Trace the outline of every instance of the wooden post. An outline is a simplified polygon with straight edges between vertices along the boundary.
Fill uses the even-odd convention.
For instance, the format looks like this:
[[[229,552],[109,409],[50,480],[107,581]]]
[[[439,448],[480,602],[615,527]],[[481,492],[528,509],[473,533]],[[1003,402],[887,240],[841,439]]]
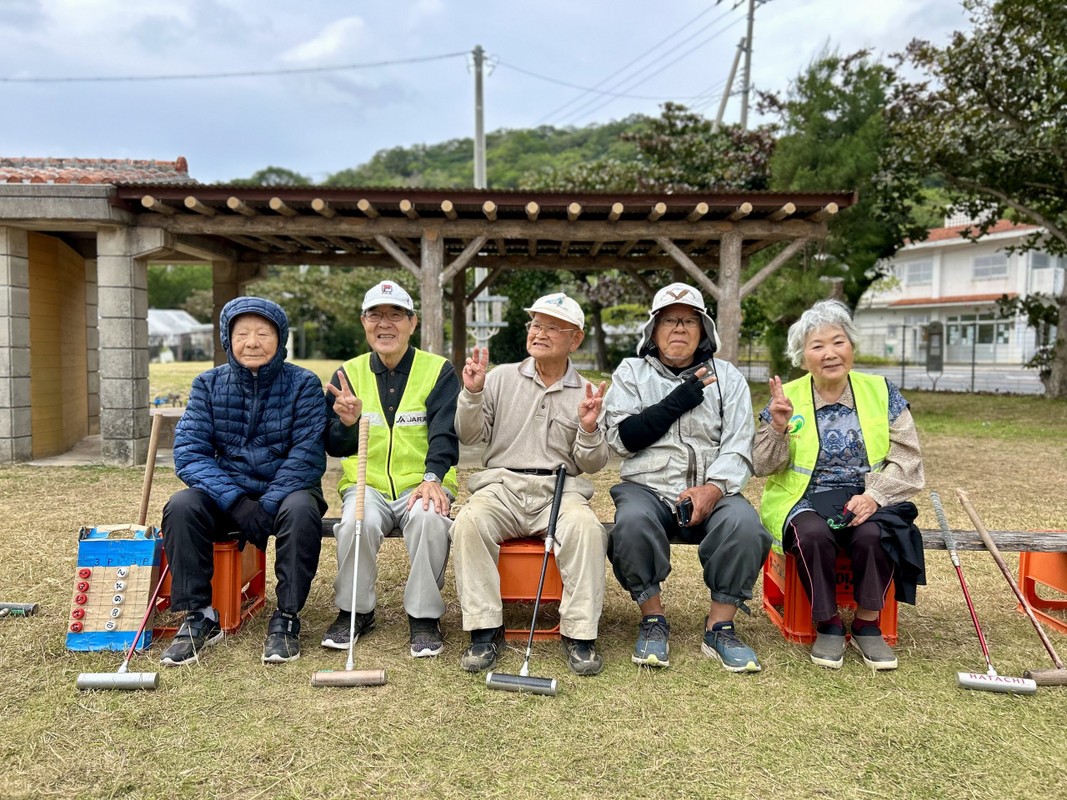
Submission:
[[[458,375],[465,364],[467,344],[466,315],[466,304],[465,300],[466,288],[466,269],[460,269],[452,279],[452,361],[454,369]]]
[[[428,228],[423,231],[421,239],[421,266],[420,275],[421,313],[420,326],[422,331],[421,342],[421,349],[439,355],[444,355],[443,302],[443,296],[439,280],[443,269],[444,259],[444,240],[438,228]]]
[[[738,346],[741,323],[740,293],[742,258],[741,254],[743,237],[739,231],[731,231],[723,236],[721,242],[719,275],[717,284],[720,292],[718,302],[716,324],[721,342],[721,347],[716,357],[736,364],[738,355]]]

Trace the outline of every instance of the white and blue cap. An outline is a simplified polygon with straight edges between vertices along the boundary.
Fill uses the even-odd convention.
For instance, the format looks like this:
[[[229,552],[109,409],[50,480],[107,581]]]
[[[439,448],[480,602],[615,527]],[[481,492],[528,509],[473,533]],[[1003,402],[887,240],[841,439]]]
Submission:
[[[414,305],[411,296],[400,285],[393,281],[386,280],[379,283],[366,292],[362,306],[362,312],[380,305],[392,305],[410,312],[414,312]]]
[[[563,293],[555,293],[540,297],[529,307],[524,309],[532,316],[536,311],[570,323],[584,331],[585,315],[578,303]]]

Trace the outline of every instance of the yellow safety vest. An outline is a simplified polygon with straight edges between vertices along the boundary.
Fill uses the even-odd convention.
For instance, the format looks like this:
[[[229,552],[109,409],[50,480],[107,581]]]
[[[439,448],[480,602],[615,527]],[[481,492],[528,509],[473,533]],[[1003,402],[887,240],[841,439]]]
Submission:
[[[395,413],[393,427],[388,426],[379,395],[377,379],[370,366],[371,353],[357,356],[343,365],[354,394],[363,401],[362,414],[371,418],[368,452],[342,459],[342,474],[338,491],[343,495],[347,488],[357,483],[359,458],[367,456],[367,484],[392,500],[421,483],[426,470],[425,460],[428,448],[428,426],[426,399],[436,384],[445,361],[443,357],[416,349],[409,376]],[[458,483],[454,466],[442,478],[442,485],[455,496],[458,492]]]
[[[793,404],[794,414],[788,426],[790,454],[789,464],[784,471],[771,475],[768,479],[762,495],[760,515],[764,525],[774,538],[773,548],[781,553],[781,539],[786,518],[794,506],[804,495],[811,481],[821,447],[815,414],[814,388],[810,374],[783,385],[783,391]],[[889,449],[888,388],[885,377],[850,371],[849,379],[869,463],[873,472],[882,470]]]

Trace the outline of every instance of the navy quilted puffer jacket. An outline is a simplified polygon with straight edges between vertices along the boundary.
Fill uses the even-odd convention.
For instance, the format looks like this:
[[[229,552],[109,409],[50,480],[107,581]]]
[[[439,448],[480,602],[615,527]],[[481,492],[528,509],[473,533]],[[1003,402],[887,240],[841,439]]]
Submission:
[[[326,466],[323,438],[326,419],[326,403],[320,380],[310,370],[285,362],[289,325],[284,311],[276,303],[256,297],[239,297],[225,304],[220,317],[220,337],[229,362],[203,373],[194,380],[187,407],[176,428],[174,451],[176,474],[187,486],[206,492],[222,510],[228,511],[245,495],[258,499],[267,514],[275,515],[282,500],[293,491],[315,489],[321,493],[321,479]],[[245,313],[254,313],[271,321],[279,332],[279,346],[274,358],[255,375],[235,359],[231,350],[230,335],[233,318]]]

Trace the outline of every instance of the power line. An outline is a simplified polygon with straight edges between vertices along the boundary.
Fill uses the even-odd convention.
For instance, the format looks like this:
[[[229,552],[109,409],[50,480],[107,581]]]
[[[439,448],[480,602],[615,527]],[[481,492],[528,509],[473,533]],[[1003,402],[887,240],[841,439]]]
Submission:
[[[133,76],[96,76],[86,77],[78,76],[56,77],[0,77],[0,82],[7,83],[98,83],[121,82],[153,82],[187,80],[211,80],[250,77],[281,76],[290,75],[333,72],[428,62],[468,56],[467,51],[430,56],[331,66],[294,68],[235,72]]]
[[[635,83],[631,83],[627,88],[632,89],[642,85],[675,64],[702,48],[734,26],[742,22],[743,18],[738,18],[719,31],[704,39],[674,59],[664,64],[658,69],[642,78]],[[568,118],[575,118],[579,119],[595,112],[612,102],[614,98],[608,98],[590,108],[589,104],[568,115],[563,122]],[[702,31],[714,24],[714,22],[700,30]],[[690,41],[694,36],[690,36],[685,42]]]
[[[586,87],[564,81],[530,71],[502,61],[498,58],[493,61],[498,66],[502,66],[540,80],[570,88],[579,89],[586,93],[590,93],[620,98],[662,101],[677,99],[695,100],[701,97],[703,93],[696,95],[684,97],[666,96],[654,96],[636,95],[600,90],[594,87]]]
[[[682,32],[699,19],[712,10],[711,6],[687,21],[680,27],[668,35],[626,64],[613,72],[600,81],[591,89],[587,89],[561,106],[550,112],[537,121],[537,125],[554,116],[581,99],[586,94],[597,89],[605,83],[643,59],[672,38]]]

